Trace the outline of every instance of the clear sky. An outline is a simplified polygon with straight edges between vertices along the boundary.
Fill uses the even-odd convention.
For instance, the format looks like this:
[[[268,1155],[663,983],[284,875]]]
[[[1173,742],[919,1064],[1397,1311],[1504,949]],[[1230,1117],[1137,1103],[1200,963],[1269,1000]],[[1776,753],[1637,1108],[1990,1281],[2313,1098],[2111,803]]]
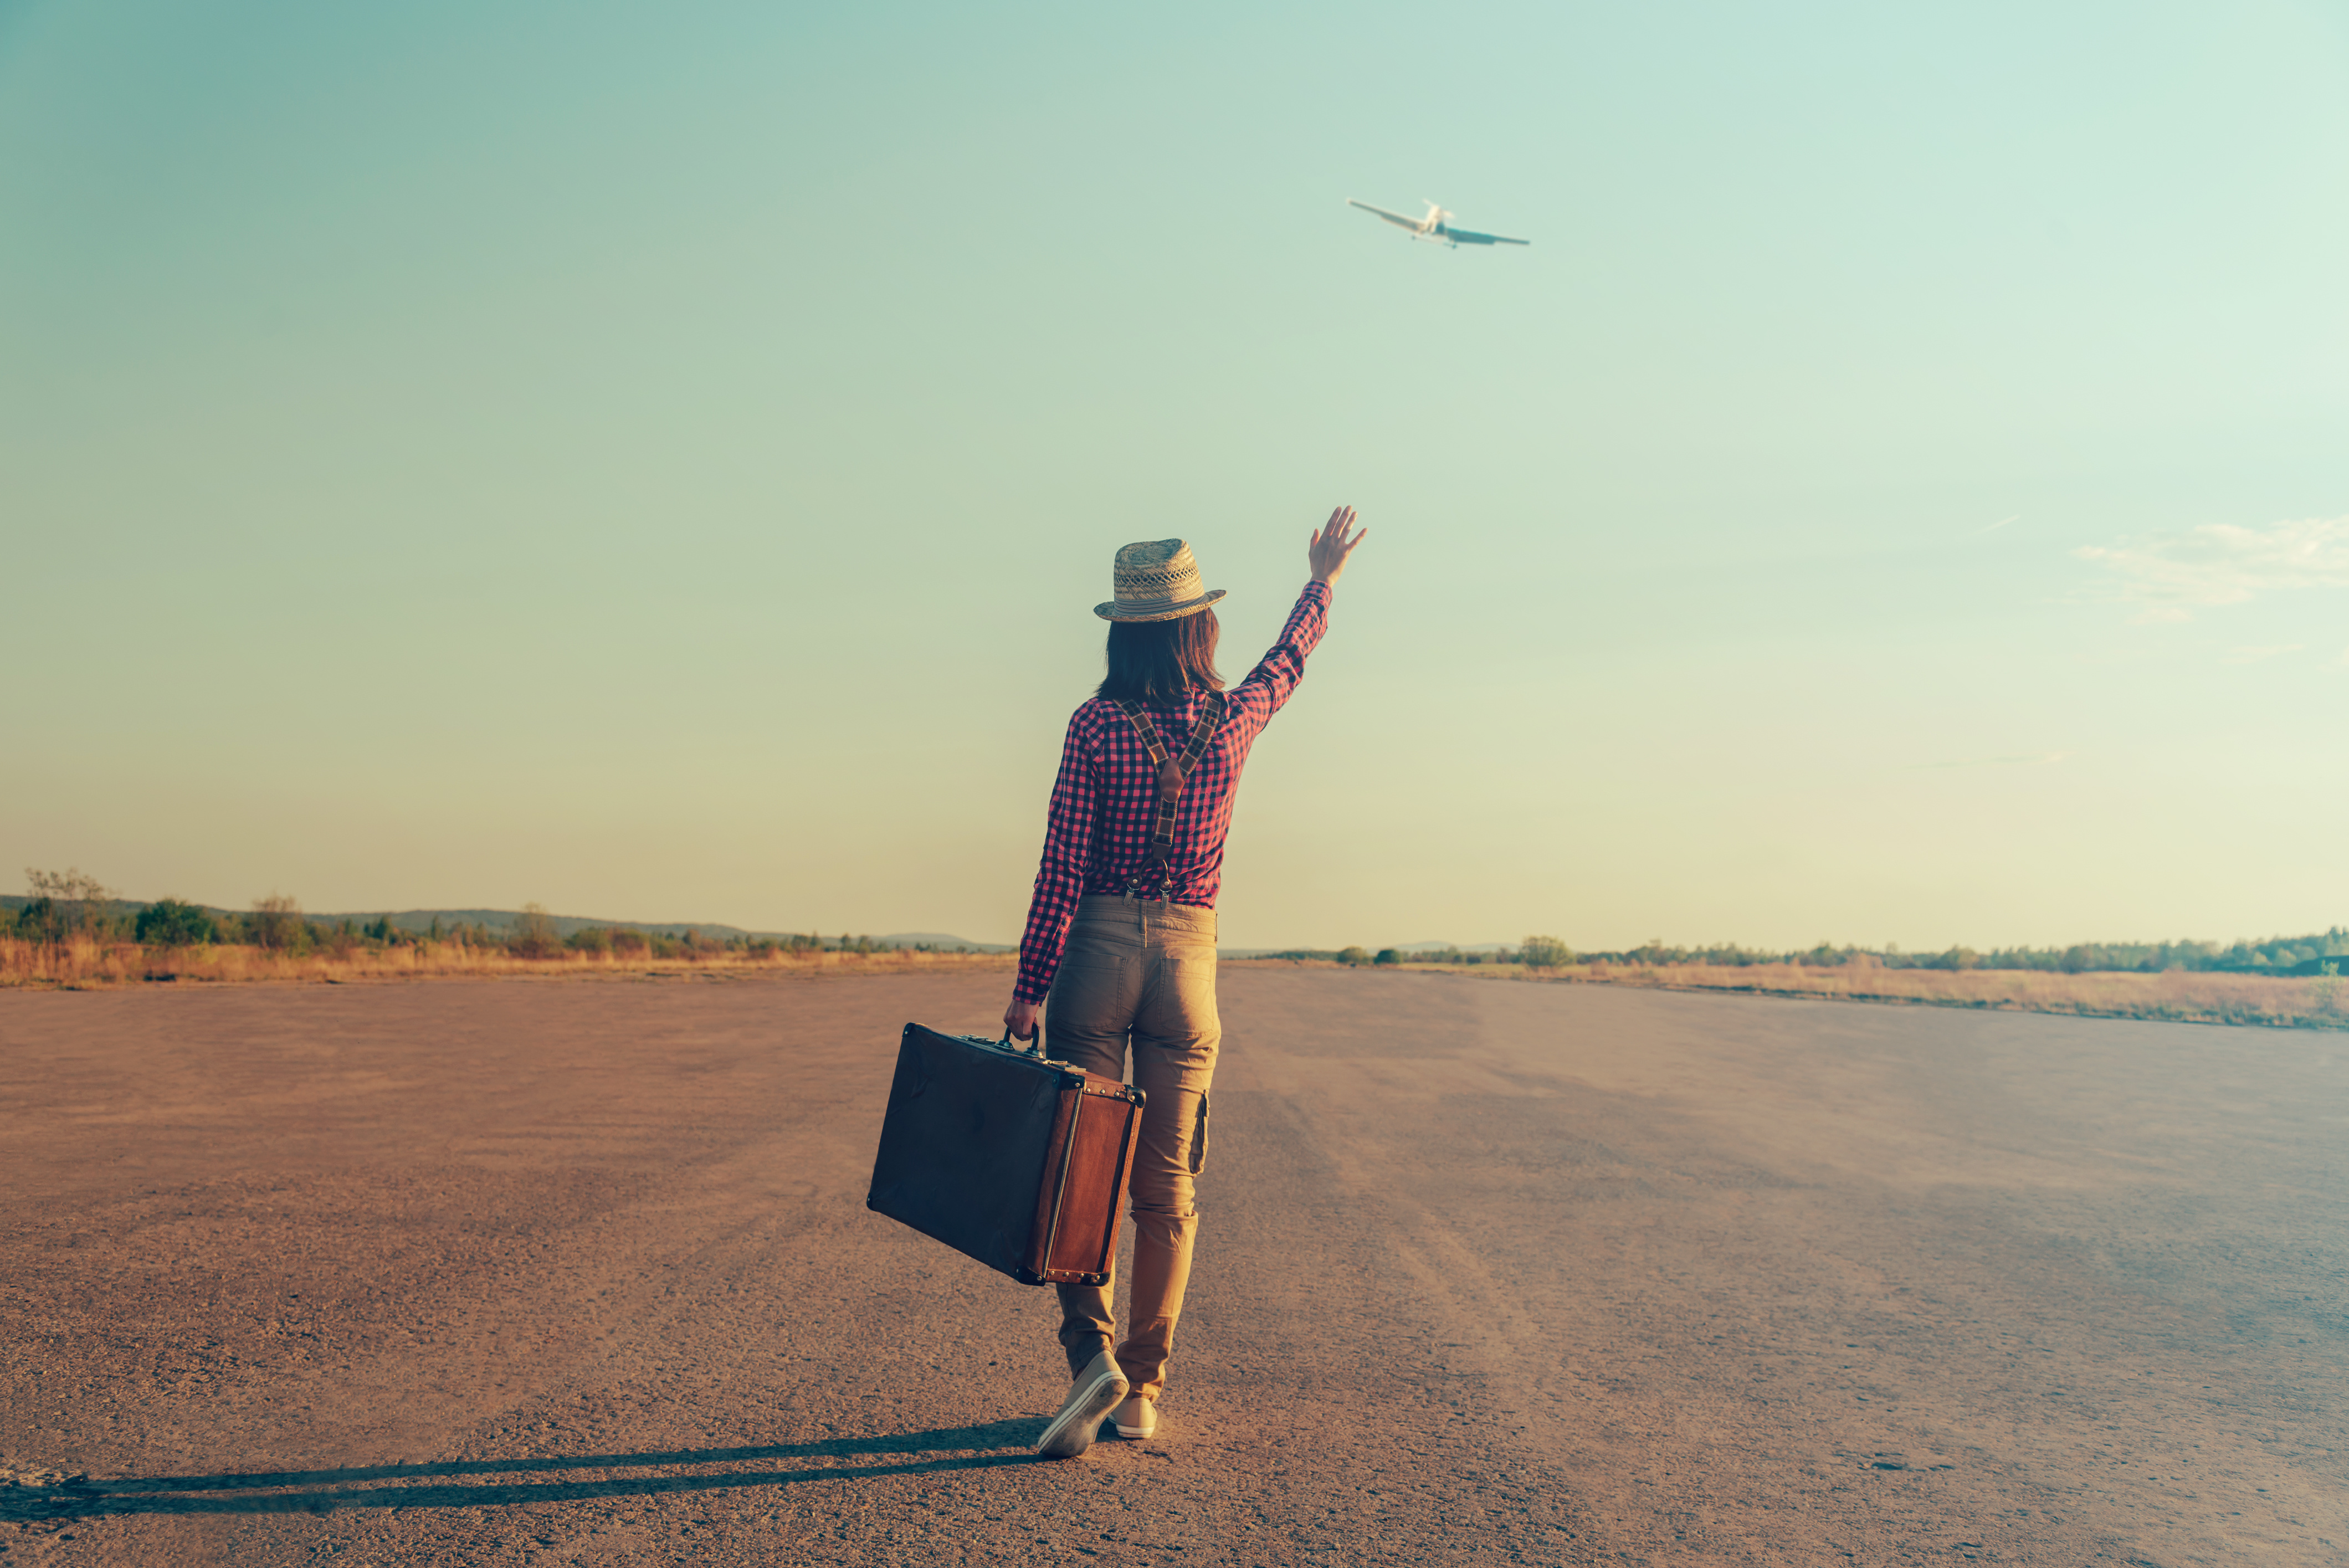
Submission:
[[[1128,539],[1186,536],[1218,587],[1232,679],[1272,638],[1302,579],[1306,532],[1341,500],[1371,525],[1305,683],[1255,750],[1226,860],[1222,932],[1232,945],[1474,940],[1998,943],[2303,931],[2349,919],[2349,10],[2338,5],[854,5],[16,0],[0,20],[0,867],[78,865],[127,892],[238,905],[276,888],[316,909],[543,904],[564,913],[1011,940],[1022,916],[1062,725],[1097,674],[1111,553]],[[1534,239],[1530,250],[1445,252],[1343,206],[1350,196]]]

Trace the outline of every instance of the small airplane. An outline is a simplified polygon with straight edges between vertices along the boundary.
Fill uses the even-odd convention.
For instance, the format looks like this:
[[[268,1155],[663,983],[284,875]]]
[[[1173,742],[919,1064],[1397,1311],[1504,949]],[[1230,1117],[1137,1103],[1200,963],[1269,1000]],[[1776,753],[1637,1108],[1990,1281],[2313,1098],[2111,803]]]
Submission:
[[[1371,213],[1387,222],[1408,230],[1414,240],[1431,240],[1455,248],[1461,244],[1485,245],[1504,244],[1528,245],[1527,240],[1459,229],[1451,226],[1449,221],[1455,215],[1430,201],[1426,214],[1418,220],[1350,198],[1347,204]]]

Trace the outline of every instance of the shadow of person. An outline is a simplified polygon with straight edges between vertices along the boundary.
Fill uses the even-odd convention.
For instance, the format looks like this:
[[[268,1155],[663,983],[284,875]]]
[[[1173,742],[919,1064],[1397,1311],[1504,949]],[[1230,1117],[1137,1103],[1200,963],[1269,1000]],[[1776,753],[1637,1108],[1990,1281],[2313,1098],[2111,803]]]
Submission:
[[[1021,1465],[1038,1459],[1030,1449],[1046,1423],[1030,1417],[919,1432],[839,1438],[781,1445],[583,1455],[563,1455],[281,1471],[78,1480],[35,1490],[16,1489],[0,1507],[8,1518],[57,1520],[127,1514],[326,1512],[343,1509],[468,1507],[695,1492],[865,1476],[905,1475]],[[522,1481],[471,1480],[466,1478],[650,1469],[678,1473]],[[769,1469],[775,1461],[844,1459],[850,1463]],[[901,1463],[854,1462],[916,1455],[938,1456]]]

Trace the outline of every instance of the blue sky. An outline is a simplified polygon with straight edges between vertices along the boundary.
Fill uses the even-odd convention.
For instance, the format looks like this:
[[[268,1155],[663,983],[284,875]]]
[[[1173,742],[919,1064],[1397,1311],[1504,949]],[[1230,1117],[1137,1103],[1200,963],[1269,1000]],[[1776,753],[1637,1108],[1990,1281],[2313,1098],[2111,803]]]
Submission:
[[[1110,554],[1130,538],[1188,537],[1224,601],[1227,676],[1243,674],[1301,584],[1304,534],[1340,500],[1372,527],[1304,688],[1257,748],[1226,863],[1224,937],[1235,944],[1460,940],[2006,942],[2302,930],[2339,921],[2349,659],[2349,13],[2339,6],[1204,6],[1161,14],[1089,7],[159,5],[0,6],[0,607],[9,636],[0,865],[81,866],[129,893],[235,903],[280,888],[316,909],[490,905],[775,928],[1017,931],[1064,719],[1096,673]],[[1433,200],[1533,247],[1492,254],[1415,245],[1342,201]]]

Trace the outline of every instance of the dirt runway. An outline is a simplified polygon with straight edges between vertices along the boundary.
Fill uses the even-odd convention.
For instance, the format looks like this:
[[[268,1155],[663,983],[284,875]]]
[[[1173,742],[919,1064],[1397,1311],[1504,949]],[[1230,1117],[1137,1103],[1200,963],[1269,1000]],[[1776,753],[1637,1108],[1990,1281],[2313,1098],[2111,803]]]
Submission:
[[[81,1483],[0,1488],[0,1568],[26,1563],[2349,1563],[2349,1040],[2321,1034],[1337,971],[1229,969],[1199,1263],[1158,1439],[1041,1463],[1027,1449],[1064,1387],[1048,1293],[1013,1284],[862,1208],[899,1025],[994,1033],[1005,976],[422,984],[0,994],[1,1467],[88,1474]]]

